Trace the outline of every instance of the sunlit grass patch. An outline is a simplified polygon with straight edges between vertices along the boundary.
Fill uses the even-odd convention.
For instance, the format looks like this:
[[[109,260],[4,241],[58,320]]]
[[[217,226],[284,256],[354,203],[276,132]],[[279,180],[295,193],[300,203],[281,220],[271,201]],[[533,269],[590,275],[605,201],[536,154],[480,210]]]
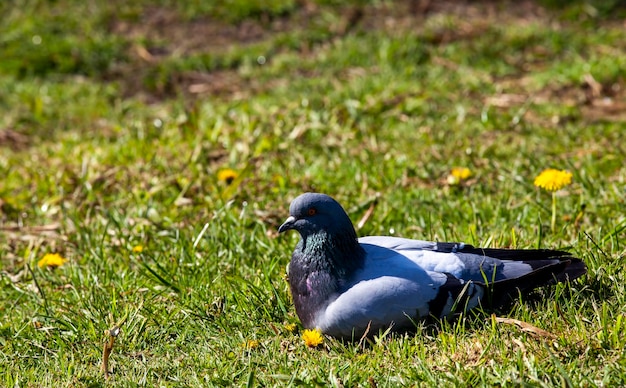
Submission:
[[[308,11],[292,1],[274,1],[267,12],[247,0],[216,4],[88,3],[63,0],[53,3],[34,1],[21,8],[4,5],[0,93],[0,347],[2,386],[103,385],[101,369],[104,332],[123,322],[109,358],[109,385],[215,385],[460,386],[528,385],[617,386],[626,384],[624,364],[626,285],[622,269],[626,226],[623,164],[624,31],[622,23],[590,16],[591,4],[572,17],[541,8],[507,10],[483,4],[434,4],[424,15],[408,11],[401,2],[346,3],[324,0],[308,2]],[[283,276],[297,236],[278,236],[276,229],[288,213],[289,201],[303,191],[324,191],[344,203],[361,236],[382,234],[443,241],[464,241],[478,246],[564,249],[587,262],[589,273],[576,282],[542,290],[496,316],[544,330],[556,337],[541,337],[481,314],[418,329],[417,335],[378,335],[376,340],[352,343],[311,335],[309,344],[324,341],[313,350],[306,345]],[[187,52],[180,47],[187,37],[121,34],[121,24],[146,23],[144,27],[176,20],[170,31],[191,31],[196,23],[209,23],[213,10],[238,23],[215,51],[216,39]],[[559,191],[557,227],[550,230],[551,205],[545,192],[533,184],[536,176],[549,165],[572,172],[572,183]],[[38,262],[55,251],[67,260],[53,270]],[[241,45],[238,34],[250,39]],[[27,141],[11,138],[20,133]]]

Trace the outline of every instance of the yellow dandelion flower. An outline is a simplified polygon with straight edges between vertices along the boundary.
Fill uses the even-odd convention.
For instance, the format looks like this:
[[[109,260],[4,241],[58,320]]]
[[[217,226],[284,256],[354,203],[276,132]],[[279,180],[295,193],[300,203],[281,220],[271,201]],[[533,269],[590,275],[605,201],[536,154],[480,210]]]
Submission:
[[[550,168],[543,171],[535,178],[534,183],[535,186],[539,187],[551,192],[554,192],[572,183],[572,173],[568,171],[564,170],[558,170]]]
[[[316,347],[321,344],[323,343],[323,337],[321,331],[317,329],[309,330],[311,329],[305,329],[302,334],[302,338],[304,341],[306,346],[311,347]]]
[[[218,172],[217,177],[219,181],[225,182],[228,185],[232,183],[238,176],[237,172],[231,169],[223,169],[219,171]]]
[[[451,169],[451,170],[446,180],[449,185],[457,185],[471,177],[472,173],[470,169],[465,167],[455,167]]]
[[[48,253],[43,256],[43,258],[39,260],[37,264],[39,268],[55,268],[60,266],[64,264],[67,260],[57,253],[51,254],[53,253]]]
[[[137,245],[133,247],[132,250],[133,253],[142,253],[144,249],[145,248],[141,245]]]
[[[295,323],[288,323],[284,325],[285,330],[286,330],[291,333],[292,333],[296,330],[297,326]]]
[[[258,348],[260,344],[258,340],[247,340],[246,342],[242,344],[242,348],[243,347],[250,350]]]
[[[451,175],[459,180],[465,180],[471,177],[472,173],[470,169],[466,167],[453,167],[451,171]]]
[[[556,224],[556,209],[557,197],[556,192],[567,185],[571,184],[572,180],[572,173],[566,170],[559,170],[550,168],[543,171],[535,178],[534,183],[535,186],[542,188],[552,193],[552,209],[551,228],[554,233]]]

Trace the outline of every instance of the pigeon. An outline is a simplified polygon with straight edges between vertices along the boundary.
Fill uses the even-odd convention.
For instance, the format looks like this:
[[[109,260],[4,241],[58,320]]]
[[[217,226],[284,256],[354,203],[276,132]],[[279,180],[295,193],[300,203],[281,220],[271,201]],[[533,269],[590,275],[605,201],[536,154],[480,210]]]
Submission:
[[[287,275],[297,315],[306,329],[317,329],[330,336],[347,339],[357,339],[384,331],[405,332],[416,331],[419,322],[431,319],[447,319],[476,307],[496,308],[514,302],[520,295],[541,286],[574,280],[586,273],[586,266],[581,260],[564,251],[541,249],[509,249],[477,248],[465,243],[434,242],[387,236],[371,236],[358,238],[350,218],[340,204],[328,195],[317,193],[305,193],[292,200],[289,211],[290,215],[278,229],[279,233],[295,229],[301,236],[287,268]]]

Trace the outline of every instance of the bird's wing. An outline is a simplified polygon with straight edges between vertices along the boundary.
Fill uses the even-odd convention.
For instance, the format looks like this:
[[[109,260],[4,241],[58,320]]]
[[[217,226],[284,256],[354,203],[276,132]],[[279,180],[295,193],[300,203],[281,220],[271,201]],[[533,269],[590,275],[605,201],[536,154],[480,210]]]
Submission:
[[[393,325],[395,329],[402,330],[415,328],[415,322],[434,313],[437,317],[448,314],[453,308],[460,294],[465,291],[468,308],[476,306],[482,294],[482,288],[470,283],[468,288],[464,282],[451,275],[425,270],[411,260],[393,250],[378,246],[371,246],[367,251],[367,257],[364,265],[344,287],[342,291],[326,308],[316,321],[316,326],[326,333],[341,337],[361,336],[369,327],[370,334],[374,334],[381,330]]]
[[[471,309],[482,303],[486,306],[496,307],[508,302],[519,295],[520,291],[528,290],[560,280],[563,275],[574,278],[585,272],[584,263],[561,251],[537,250],[480,249],[467,244],[453,243],[438,243],[389,237],[367,237],[359,240],[366,253],[364,265],[343,286],[342,290],[328,305],[316,319],[316,326],[326,333],[340,337],[361,336],[368,328],[374,333],[393,324],[397,330],[411,329],[415,321],[429,316],[444,317],[452,313]],[[576,270],[567,272],[570,265]]]
[[[425,270],[446,273],[463,280],[487,283],[522,277],[545,267],[551,267],[563,263],[572,264],[581,263],[567,270],[570,279],[574,279],[585,272],[584,264],[566,252],[553,250],[539,249],[520,250],[510,249],[477,248],[469,244],[444,242],[444,243],[383,236],[371,236],[358,239],[366,251],[378,246],[392,250],[416,263]],[[557,280],[562,281],[563,268],[553,274]]]

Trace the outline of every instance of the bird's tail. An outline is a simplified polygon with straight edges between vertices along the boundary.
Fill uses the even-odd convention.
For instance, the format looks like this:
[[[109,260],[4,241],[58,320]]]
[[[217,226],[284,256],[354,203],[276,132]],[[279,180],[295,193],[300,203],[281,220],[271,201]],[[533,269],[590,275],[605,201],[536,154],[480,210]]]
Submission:
[[[572,281],[577,278],[583,275],[587,272],[586,266],[582,260],[569,256],[567,257],[558,257],[559,261],[554,263],[536,268],[531,272],[519,277],[502,280],[483,284],[490,296],[484,300],[491,307],[497,307],[509,303],[518,297],[519,294],[525,294],[539,287],[556,284],[556,283]]]

